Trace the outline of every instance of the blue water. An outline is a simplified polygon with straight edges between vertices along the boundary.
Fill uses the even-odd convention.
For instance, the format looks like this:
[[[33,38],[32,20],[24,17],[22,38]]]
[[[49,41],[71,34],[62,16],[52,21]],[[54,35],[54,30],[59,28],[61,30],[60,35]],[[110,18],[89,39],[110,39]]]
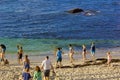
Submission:
[[[82,43],[78,42],[81,40],[89,43],[89,41],[95,41],[99,43],[103,43],[104,45],[112,46],[110,45],[119,46],[120,40],[120,1],[118,0],[0,0],[0,43],[3,43],[9,46],[10,46],[10,42],[16,44],[16,45],[20,43],[27,47],[28,43],[27,44],[26,40],[29,41],[29,46],[32,46],[34,42],[38,43],[43,39],[47,40],[48,45],[51,44],[55,46],[59,45],[59,44],[63,45],[66,43],[61,40],[63,40],[67,42],[66,40],[68,40],[68,44],[74,42],[74,44],[84,44],[81,42]],[[65,11],[67,11],[74,8],[81,8],[85,10],[86,11],[90,10],[98,12],[99,13],[95,13],[95,15],[87,16],[82,13],[74,14],[70,14]],[[44,49],[46,45],[45,46],[44,40],[42,44],[42,49],[37,49],[38,50],[42,50]],[[58,44],[52,44],[59,40],[59,39],[62,41]],[[30,48],[31,50],[35,50],[37,45],[37,43],[34,48]],[[49,43],[52,38],[53,42],[55,39],[55,42],[51,43]],[[13,48],[8,50],[13,51],[14,51]],[[39,42],[36,42],[36,38],[37,40]],[[69,40],[73,40],[71,41],[69,43]],[[111,40],[110,42],[108,41]],[[28,50],[30,49],[25,49]]]

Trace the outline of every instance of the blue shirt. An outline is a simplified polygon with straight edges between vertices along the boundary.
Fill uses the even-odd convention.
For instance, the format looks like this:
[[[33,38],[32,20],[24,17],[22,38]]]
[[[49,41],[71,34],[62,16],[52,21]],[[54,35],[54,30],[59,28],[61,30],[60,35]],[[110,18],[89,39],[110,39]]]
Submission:
[[[23,80],[29,80],[31,77],[30,73],[25,72],[22,74]]]
[[[60,50],[57,51],[57,56],[58,58],[62,58],[62,51]]]

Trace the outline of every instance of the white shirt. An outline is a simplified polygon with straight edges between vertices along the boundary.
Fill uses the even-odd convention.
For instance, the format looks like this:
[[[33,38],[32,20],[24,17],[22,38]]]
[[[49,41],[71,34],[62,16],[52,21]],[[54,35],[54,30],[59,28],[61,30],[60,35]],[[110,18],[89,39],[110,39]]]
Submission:
[[[51,60],[44,60],[42,63],[43,69],[46,70],[50,70],[51,69],[51,65],[52,65],[50,61]]]

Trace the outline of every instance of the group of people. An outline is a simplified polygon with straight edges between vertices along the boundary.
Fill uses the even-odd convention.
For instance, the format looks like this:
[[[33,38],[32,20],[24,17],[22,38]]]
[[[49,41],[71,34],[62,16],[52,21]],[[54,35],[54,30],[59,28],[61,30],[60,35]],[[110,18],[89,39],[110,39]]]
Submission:
[[[38,66],[35,67],[35,72],[34,70],[33,79],[32,77],[30,73],[29,74],[30,66],[30,61],[28,57],[28,55],[24,55],[24,60],[23,57],[23,52],[24,54],[22,46],[18,45],[17,47],[18,49],[17,53],[18,57],[18,64],[23,64],[23,70],[24,70],[22,74],[22,79],[20,77],[20,80],[45,80],[49,80],[50,71],[52,68],[53,72],[54,73],[55,73],[54,70],[53,66],[50,60],[49,61],[49,56],[46,56],[44,61],[42,63],[40,67]],[[44,79],[42,79],[42,70],[44,74]]]
[[[38,66],[35,67],[35,71],[34,72],[33,77],[32,79],[30,72],[29,74],[30,67],[30,63],[27,65],[25,65],[25,61],[23,61],[24,67],[24,72],[22,74],[22,79],[21,78],[18,80],[45,80],[49,80],[50,71],[52,68],[53,73],[55,73],[54,68],[50,60],[49,61],[49,56],[46,56],[44,61],[42,63],[40,67]],[[43,79],[42,78],[42,73],[43,71],[44,75]],[[29,58],[28,61],[29,63]],[[28,67],[28,65],[29,65],[29,66]]]
[[[46,56],[44,61],[42,63],[40,67],[38,66],[35,67],[35,71],[32,79],[30,72],[29,74],[30,66],[30,61],[28,57],[28,55],[24,55],[24,60],[23,57],[23,52],[24,54],[22,46],[18,45],[17,47],[18,49],[17,53],[18,57],[18,64],[23,64],[23,70],[24,70],[22,74],[22,79],[19,80],[31,80],[29,79],[33,80],[49,80],[50,71],[52,68],[53,73],[55,73],[54,68],[50,60],[49,61],[49,56]],[[63,49],[59,47],[55,53],[56,55],[56,67],[62,67],[62,54],[65,53],[61,50]],[[73,58],[75,51],[72,45],[73,44],[69,44],[69,57],[70,63],[74,64],[74,58]],[[0,51],[1,61],[4,61],[5,57],[6,46],[2,44],[0,46]],[[87,58],[86,59],[87,50],[85,45],[82,45],[82,58],[84,62]],[[91,44],[91,48],[90,50],[92,58],[95,59],[95,54],[96,48],[94,43]],[[112,58],[109,51],[108,53],[107,51],[107,63],[109,66]],[[42,71],[44,74],[44,78],[42,79]]]
[[[56,54],[57,58],[56,63],[56,67],[61,67],[62,65],[62,55],[64,52],[63,53],[62,48],[57,48],[57,50],[55,54]],[[69,57],[70,63],[72,63],[73,66],[74,64],[74,58],[73,58],[75,51],[72,45],[73,44],[69,44],[69,55],[68,53]],[[90,51],[92,59],[93,60],[95,60],[95,56],[96,48],[94,41],[93,43],[92,41]],[[85,45],[82,45],[82,58],[84,63],[86,59],[87,60],[86,56],[87,54],[88,53]],[[109,66],[112,58],[110,52],[107,52],[107,63]],[[59,64],[58,65],[58,63],[59,63]]]

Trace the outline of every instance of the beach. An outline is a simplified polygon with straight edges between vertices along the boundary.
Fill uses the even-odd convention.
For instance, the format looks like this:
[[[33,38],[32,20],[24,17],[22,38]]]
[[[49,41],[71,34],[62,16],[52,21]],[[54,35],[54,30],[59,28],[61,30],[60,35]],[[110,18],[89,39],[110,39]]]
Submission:
[[[68,59],[67,53],[63,54],[62,68],[56,68],[55,69],[56,75],[52,74],[52,71],[50,75],[50,80],[103,80],[120,80],[120,53],[120,47],[114,47],[116,48],[102,49],[97,49],[96,56],[96,61],[95,63],[91,61],[90,55],[88,52],[87,56],[88,60],[87,58],[86,63],[83,63],[82,61],[81,54],[75,54],[74,57],[75,58],[74,67],[69,61],[69,57]],[[6,54],[6,56],[9,61],[9,65],[4,65],[0,64],[0,80],[19,80],[19,78],[21,78],[23,70],[23,65],[19,65],[17,62],[17,58],[16,54]],[[41,55],[28,55],[31,63],[31,67],[30,72],[33,77],[33,75],[35,66],[40,66],[42,61],[44,60],[45,56],[46,55],[39,56]],[[106,53],[109,49],[111,52],[112,58],[113,60],[110,67],[106,66],[106,65],[104,61],[106,60]],[[55,68],[55,64],[56,60],[56,59],[54,55],[49,55],[51,61]]]

